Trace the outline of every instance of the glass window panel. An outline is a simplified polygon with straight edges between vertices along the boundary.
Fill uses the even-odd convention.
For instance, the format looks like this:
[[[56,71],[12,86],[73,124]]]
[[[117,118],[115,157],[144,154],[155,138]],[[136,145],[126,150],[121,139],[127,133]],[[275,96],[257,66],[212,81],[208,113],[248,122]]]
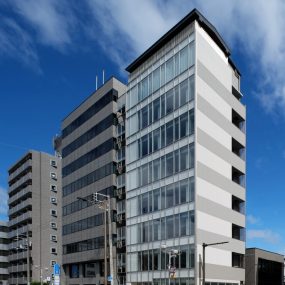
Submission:
[[[161,209],[165,209],[165,195],[166,197],[165,192],[165,187],[162,187],[161,190]]]
[[[164,178],[165,176],[165,156],[161,157],[161,178]]]
[[[174,74],[174,59],[173,57],[171,58],[166,62],[165,66],[166,66],[165,70],[166,70],[165,78],[165,82],[167,82],[171,80],[173,78]]]
[[[180,236],[184,236],[189,235],[189,227],[188,212],[183,212],[185,213],[180,213]]]
[[[161,128],[161,147],[162,149],[165,145],[165,126],[164,124]]]
[[[179,150],[176,150],[174,153],[175,165],[175,170],[174,168],[175,173],[179,172]]]
[[[146,164],[142,166],[141,171],[142,169],[141,174],[141,182],[142,182],[141,184],[142,186],[148,184],[148,164]]]
[[[142,137],[141,140],[141,152],[142,156],[148,155],[149,151],[148,153],[148,135],[146,135]]]
[[[148,96],[148,77],[146,77],[146,78],[142,80],[141,85],[142,90],[141,91],[141,97],[142,95],[141,100],[142,100]]]
[[[148,242],[148,234],[149,236],[148,231],[148,223],[150,222],[145,222],[143,223],[142,224],[142,242]]]
[[[143,251],[142,254],[142,271],[148,271],[148,251]]]
[[[129,118],[128,122],[129,126],[129,134],[131,135],[138,131],[138,114],[137,114],[133,115],[133,116]]]
[[[180,171],[181,171],[185,170],[189,168],[189,164],[188,151],[188,146],[186,146],[180,149]]]
[[[179,118],[176,118],[175,121],[174,126],[175,124],[175,132],[174,130],[175,136],[175,141],[179,140]]]
[[[194,42],[191,42],[189,46],[189,66],[190,68],[193,64],[194,66],[195,60],[195,47]]]
[[[158,120],[160,117],[160,98],[157,98],[157,99],[153,101],[153,120],[154,122]]]
[[[179,66],[179,53],[178,53],[174,56],[175,66],[175,76],[176,76],[180,73]]]
[[[156,241],[160,240],[160,219],[157,219],[153,220],[153,240]]]
[[[173,160],[173,153],[170,153],[166,155],[166,176],[174,175],[173,174],[174,167]]]
[[[160,158],[159,158],[153,161],[153,180],[155,181],[159,179],[160,179]]]
[[[180,202],[180,197],[179,193],[180,195],[179,191],[180,192],[179,188],[179,184],[178,182],[174,184],[174,189],[175,203],[174,201],[175,205],[178,205]]]
[[[194,166],[194,145],[192,145],[194,144],[190,145],[189,149],[190,153],[189,158],[189,162],[190,168],[193,168]]]
[[[165,116],[165,94],[161,96],[161,118]]]
[[[153,252],[153,270],[159,270],[159,249],[154,249]]]
[[[166,114],[168,114],[172,112],[173,112],[174,106],[174,102],[173,98],[174,96],[174,92],[172,88],[171,90],[169,90],[166,94]]]
[[[191,177],[189,180],[189,194],[190,202],[194,201],[194,192],[195,190],[194,177]]]
[[[160,128],[159,128],[153,131],[153,151],[156,151],[160,149],[161,138],[160,137]]]
[[[148,142],[148,154],[151,153],[152,153],[152,133],[149,133]]]
[[[173,133],[174,130],[173,125],[173,121],[171,121],[167,123],[166,126],[166,145],[171,144],[173,141],[174,134]]]
[[[187,260],[187,258],[189,255],[188,250],[189,246],[188,245],[184,245],[180,247],[180,268],[185,268],[189,267]]]
[[[162,87],[165,83],[165,65],[164,63],[161,67],[161,85]]]
[[[148,213],[148,193],[146,193],[142,195],[142,214],[144,214]]]
[[[167,255],[165,251],[162,250],[161,253],[161,268],[162,270],[166,269],[167,258],[166,254]]]
[[[140,102],[142,99],[142,84],[140,81],[138,84],[138,98]]]
[[[180,203],[184,203],[188,202],[188,185],[189,187],[188,183],[188,180],[186,179],[181,181],[180,182]]]
[[[189,93],[188,86],[188,80],[184,80],[180,85],[180,106],[184,105],[187,101],[188,103],[188,91]]]
[[[179,106],[179,86],[176,86],[174,89],[174,107],[175,109],[179,108],[180,104]]]
[[[190,120],[189,125],[189,134],[193,134],[194,132],[194,112],[192,109],[189,113],[189,122]]]
[[[195,220],[194,213],[192,210],[190,213],[190,230],[189,228],[190,232],[190,235],[193,235],[194,233]]]
[[[153,82],[152,78],[153,74],[150,74],[148,77],[149,82],[148,83],[148,95],[152,94],[152,86]]]
[[[191,76],[189,79],[189,101],[193,100],[194,98],[194,76]]]
[[[181,72],[185,71],[188,67],[188,46],[187,46],[181,50],[180,53],[180,72]]]
[[[149,116],[148,120],[148,124],[151,124],[153,121],[153,115],[152,108],[152,104],[147,105],[149,106],[148,114]]]
[[[149,242],[153,241],[152,232],[152,221],[149,221],[148,224],[148,242]]]
[[[179,227],[180,221],[179,223],[180,218],[179,220],[179,214],[177,214],[173,217],[175,217],[174,220],[175,218],[174,222],[175,230],[174,236],[176,237],[180,237]]]
[[[172,215],[171,216],[167,216],[166,219],[166,239],[169,239],[174,237],[174,219]]]
[[[161,202],[160,193],[160,189],[157,189],[153,191],[153,210],[156,211],[161,209]]]
[[[168,208],[173,207],[174,203],[174,197],[173,184],[166,186],[166,208]]]
[[[152,195],[152,191],[150,191],[149,194],[149,212],[152,212],[153,210],[153,202]]]
[[[148,126],[148,106],[144,106],[146,107],[142,108],[141,113],[141,129],[142,129]]]
[[[137,232],[138,230],[137,234],[138,238],[138,243],[141,243],[142,241],[142,225],[144,224],[138,224],[137,227]]]
[[[153,73],[153,92],[154,92],[160,88],[160,68],[157,68]]]
[[[163,218],[161,218],[161,240],[164,240],[165,238],[165,227],[166,229],[165,221],[165,217]]]
[[[184,113],[184,114],[180,116],[180,138],[182,138],[188,135],[189,126],[188,123],[188,113]]]
[[[149,250],[149,270],[153,270],[153,257],[152,250]]]
[[[190,265],[189,263],[190,267],[189,265],[190,268],[194,268],[195,264],[195,248],[192,244],[190,247]]]
[[[130,108],[137,104],[138,102],[138,86],[136,85],[135,87],[131,89],[128,98],[129,96]]]

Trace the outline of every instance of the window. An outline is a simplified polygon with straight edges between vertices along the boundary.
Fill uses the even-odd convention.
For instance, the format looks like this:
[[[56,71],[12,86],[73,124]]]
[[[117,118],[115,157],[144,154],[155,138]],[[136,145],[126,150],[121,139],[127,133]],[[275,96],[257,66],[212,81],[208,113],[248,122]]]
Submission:
[[[187,46],[181,50],[180,53],[180,73],[181,73],[187,69],[188,65],[188,46]]]
[[[167,217],[166,218],[166,239],[169,239],[174,237],[174,220],[173,216],[169,216]]]
[[[153,101],[153,118],[154,122],[158,120],[160,117],[160,98],[157,98],[157,99]]]
[[[57,242],[57,236],[55,235],[50,235],[50,240],[53,242]]]
[[[174,103],[173,99],[174,95],[173,97],[174,93],[172,88],[171,90],[169,90],[166,94],[166,114],[168,114],[172,112],[174,108]]]
[[[189,114],[185,113],[184,114],[180,116],[180,138],[182,138],[188,135],[189,126],[188,123],[189,122],[188,119],[188,115]]]
[[[57,248],[53,247],[50,248],[50,253],[55,254],[57,254]]]
[[[148,105],[146,106],[143,108],[142,108],[141,112],[141,116],[140,121],[141,119],[140,125],[141,123],[141,129],[142,129],[148,126]]]
[[[166,145],[171,144],[173,141],[174,134],[173,133],[174,129],[173,125],[173,121],[171,121],[167,123],[166,126]]]
[[[51,166],[53,167],[57,167],[57,162],[55,160],[51,160],[50,163]]]
[[[53,229],[57,229],[57,224],[55,222],[51,222],[50,225],[51,228]]]
[[[173,77],[174,75],[174,59],[173,57],[171,58],[166,62],[165,66],[166,74],[165,79],[166,77],[166,82],[170,81]]]
[[[148,193],[146,193],[142,195],[142,212],[143,214],[148,213]]]
[[[245,230],[244,228],[234,224],[232,224],[232,237],[233,239],[237,239],[243,241],[245,241]]]
[[[158,151],[156,150],[160,149],[160,130],[159,128],[157,129],[153,132],[153,151]]]
[[[173,153],[170,153],[166,155],[166,176],[169,176],[173,174],[174,165],[173,160]]]
[[[188,146],[186,146],[180,149],[180,171],[181,171],[185,170],[189,168],[189,164],[187,163],[189,163],[188,152]]]
[[[154,92],[159,89],[160,85],[160,68],[157,68],[153,73],[153,92]]]
[[[57,186],[55,185],[50,185],[50,190],[54,192],[57,192]]]
[[[188,87],[188,80],[183,81],[180,85],[180,106],[184,105],[187,101],[188,103],[188,92],[189,94]]]
[[[180,236],[190,235],[189,234],[189,221],[188,212],[183,212],[185,213],[180,213]]]
[[[53,172],[51,172],[50,175],[51,178],[55,180],[57,179],[57,174]]]
[[[238,212],[242,214],[246,213],[245,212],[245,202],[237,197],[233,196],[232,197],[232,208],[233,210]]]
[[[232,267],[244,268],[244,255],[242,254],[232,252]]]
[[[174,203],[174,197],[173,188],[173,184],[169,185],[166,188],[166,207],[168,208],[173,207]]]
[[[144,156],[148,154],[148,135],[145,135],[145,136],[141,138],[141,150],[142,156]]]
[[[50,202],[53,204],[57,204],[57,198],[55,197],[50,197]]]
[[[155,211],[160,210],[160,203],[161,205],[160,196],[160,189],[157,189],[153,191],[153,210]]]
[[[51,209],[50,212],[51,216],[57,217],[57,210],[53,209]]]
[[[153,181],[155,181],[159,179],[160,179],[160,158],[159,158],[153,161]]]

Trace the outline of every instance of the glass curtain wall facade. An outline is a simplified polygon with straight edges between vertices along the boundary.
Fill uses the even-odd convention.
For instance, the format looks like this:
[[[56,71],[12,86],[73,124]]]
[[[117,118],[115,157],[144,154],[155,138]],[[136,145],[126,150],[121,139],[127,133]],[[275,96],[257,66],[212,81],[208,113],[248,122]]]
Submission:
[[[194,99],[195,85],[194,81],[195,65],[195,46],[194,29],[190,28],[170,43],[168,48],[164,48],[161,52],[145,70],[135,76],[130,76],[127,98],[127,122],[126,126],[127,140],[127,271],[127,282],[163,284],[167,283],[168,250],[177,249],[182,253],[172,260],[172,266],[177,268],[179,276],[175,284],[194,284],[195,250],[194,240],[195,232],[194,197],[195,188],[194,177]],[[162,244],[166,245],[166,249],[161,248]]]
[[[229,285],[244,284],[245,218],[244,214],[245,202],[245,108],[241,102],[242,96],[240,89],[240,74],[230,58],[230,51],[216,30],[197,10],[193,10],[131,64],[126,69],[129,73],[129,79],[126,106],[126,188],[127,238],[127,282],[139,285],[154,284],[158,285],[171,284],[201,284],[203,276],[203,259],[202,245],[227,241],[227,245],[207,247],[205,260],[206,266],[205,276],[207,284]],[[179,256],[172,257],[169,265],[168,255],[171,250],[178,250]]]

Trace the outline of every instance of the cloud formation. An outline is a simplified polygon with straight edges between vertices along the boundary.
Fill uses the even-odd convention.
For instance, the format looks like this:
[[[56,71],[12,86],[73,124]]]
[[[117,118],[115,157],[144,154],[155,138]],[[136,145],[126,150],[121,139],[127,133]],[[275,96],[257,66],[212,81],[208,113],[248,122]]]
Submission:
[[[251,229],[247,231],[247,239],[253,240],[260,239],[264,241],[265,242],[272,244],[277,244],[281,241],[281,237],[279,234],[268,229],[257,230]]]
[[[159,0],[155,1],[149,0],[140,1],[126,0],[119,1],[115,0],[104,1],[88,0],[84,1],[50,0],[10,0],[8,5],[16,16],[4,19],[4,24],[0,29],[0,50],[1,54],[12,56],[25,62],[33,62],[34,66],[39,60],[36,47],[37,43],[64,52],[78,48],[80,41],[76,41],[77,36],[98,43],[106,53],[118,66],[121,70],[138,56],[192,9],[196,7],[214,24],[231,47],[243,54],[250,74],[253,88],[250,92],[259,100],[265,111],[274,114],[285,114],[285,74],[283,70],[285,63],[285,34],[283,30],[285,23],[285,0],[256,0],[252,1],[224,0],[190,0],[171,1]],[[226,12],[221,14],[221,9]]]
[[[253,225],[258,224],[260,221],[260,219],[254,216],[249,214],[248,216],[247,214],[247,222]]]

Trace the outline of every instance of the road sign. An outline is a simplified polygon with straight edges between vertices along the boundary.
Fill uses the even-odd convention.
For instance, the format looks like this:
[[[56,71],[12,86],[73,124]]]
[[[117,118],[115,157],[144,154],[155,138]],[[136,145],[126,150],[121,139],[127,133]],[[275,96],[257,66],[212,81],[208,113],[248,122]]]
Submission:
[[[60,285],[60,279],[59,275],[55,275],[54,278],[54,283],[52,284],[56,285]]]
[[[112,276],[109,275],[107,278],[107,279],[110,283],[113,279]]]
[[[60,276],[60,265],[56,263],[55,265],[54,263],[54,275],[56,276]]]

